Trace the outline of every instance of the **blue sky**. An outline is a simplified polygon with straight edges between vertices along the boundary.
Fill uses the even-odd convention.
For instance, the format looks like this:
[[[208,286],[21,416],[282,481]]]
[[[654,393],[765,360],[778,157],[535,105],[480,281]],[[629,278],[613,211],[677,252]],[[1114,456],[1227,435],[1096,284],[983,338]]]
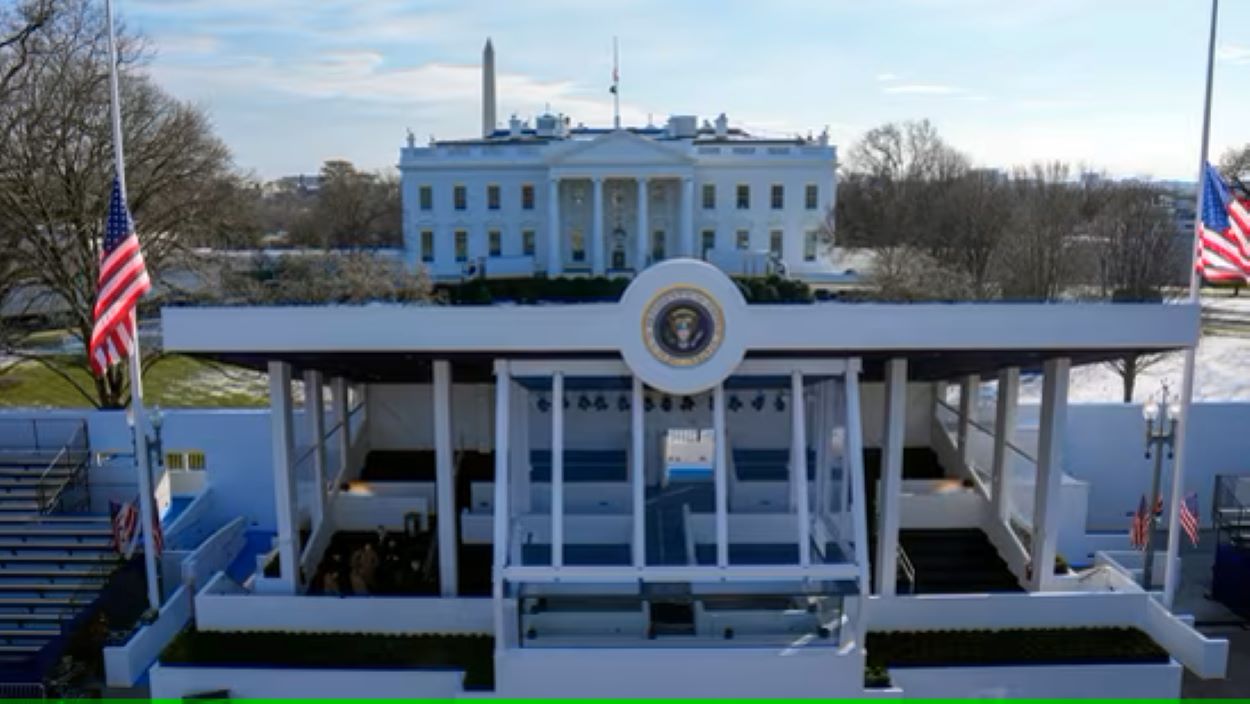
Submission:
[[[1205,0],[868,0],[675,2],[667,0],[114,0],[115,7],[128,27],[147,36],[153,50],[150,71],[173,94],[205,106],[240,166],[264,177],[315,171],[326,158],[345,158],[370,169],[394,165],[407,128],[420,139],[474,137],[480,127],[480,51],[487,35],[496,45],[500,121],[513,112],[528,119],[546,106],[587,124],[609,123],[612,36],[620,40],[622,113],[628,125],[681,113],[710,117],[725,111],[733,123],[767,135],[818,132],[826,126],[844,149],[865,130],[886,121],[929,117],[946,137],[981,165],[1000,167],[1056,157],[1123,175],[1193,179],[1196,169],[1209,3]],[[1211,153],[1250,141],[1250,0],[1225,0],[1221,11]]]

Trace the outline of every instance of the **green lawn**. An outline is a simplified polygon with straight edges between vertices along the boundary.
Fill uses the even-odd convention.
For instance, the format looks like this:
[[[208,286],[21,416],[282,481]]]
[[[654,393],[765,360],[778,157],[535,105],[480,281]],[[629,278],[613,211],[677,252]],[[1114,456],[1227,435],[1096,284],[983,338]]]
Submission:
[[[170,355],[158,359],[144,374],[145,404],[173,408],[198,407],[263,407],[267,405],[267,389],[264,375],[246,369],[226,367],[179,355]],[[38,361],[21,361],[14,366],[0,365],[0,407],[90,408],[91,404],[73,385]],[[74,369],[68,374],[90,392],[93,387],[87,372],[82,369]],[[69,358],[58,358],[62,362]]]

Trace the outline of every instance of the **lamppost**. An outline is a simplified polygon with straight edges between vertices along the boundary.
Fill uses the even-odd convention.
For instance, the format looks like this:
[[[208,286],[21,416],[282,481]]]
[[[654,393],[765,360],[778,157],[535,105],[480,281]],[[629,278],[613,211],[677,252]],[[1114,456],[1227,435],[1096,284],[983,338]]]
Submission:
[[[1152,583],[1154,556],[1153,546],[1157,520],[1156,508],[1160,501],[1160,485],[1163,457],[1165,449],[1169,461],[1174,457],[1174,440],[1180,414],[1179,404],[1169,402],[1169,391],[1165,383],[1158,400],[1143,407],[1143,416],[1146,422],[1146,441],[1145,458],[1154,460],[1152,486],[1146,520],[1145,550],[1142,583],[1144,590],[1149,591]]]

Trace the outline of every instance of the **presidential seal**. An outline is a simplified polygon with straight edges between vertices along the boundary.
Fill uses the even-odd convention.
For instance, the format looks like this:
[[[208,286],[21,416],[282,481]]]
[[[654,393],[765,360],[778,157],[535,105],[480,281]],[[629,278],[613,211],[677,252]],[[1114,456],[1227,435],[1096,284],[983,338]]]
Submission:
[[[690,367],[703,363],[716,353],[724,337],[724,317],[719,305],[706,291],[690,286],[679,285],[660,291],[644,308],[642,326],[643,337],[649,351],[658,360],[672,367]]]

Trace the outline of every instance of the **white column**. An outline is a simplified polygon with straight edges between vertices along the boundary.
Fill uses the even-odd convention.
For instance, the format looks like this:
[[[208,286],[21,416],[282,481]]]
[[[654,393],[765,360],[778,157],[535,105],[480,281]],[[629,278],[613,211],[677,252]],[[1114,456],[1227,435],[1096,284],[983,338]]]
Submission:
[[[881,481],[877,499],[878,515],[876,574],[877,593],[885,595],[894,595],[896,590],[898,537],[900,518],[899,511],[906,422],[907,358],[893,358],[886,363],[885,396],[884,442],[881,463]]]
[[[1067,358],[1050,359],[1045,363],[1038,447],[1032,537],[1031,541],[1032,575],[1030,588],[1039,592],[1052,575],[1059,529],[1060,497],[1062,474],[1062,451],[1065,431],[1070,364]]]
[[[552,567],[561,567],[563,563],[564,533],[564,378],[563,372],[555,372],[552,377],[552,425],[551,448],[552,525],[551,540]]]
[[[504,622],[504,596],[502,571],[506,563],[508,549],[510,513],[508,503],[509,461],[509,418],[511,378],[507,360],[496,360],[495,365],[495,466],[493,544],[493,588],[496,642],[496,652],[503,651],[506,642],[502,636],[507,632]]]
[[[862,426],[860,414],[859,381],[858,360],[847,370],[846,380],[846,439],[845,444],[847,455],[846,468],[853,491],[853,512],[852,533],[855,543],[855,560],[860,571],[859,580],[860,594],[855,627],[856,643],[864,644],[867,628],[864,606],[870,589],[868,550],[867,546],[868,534],[864,478],[862,439]]]
[[[312,512],[314,528],[320,525],[324,519],[326,491],[326,454],[323,388],[323,377],[321,371],[309,370],[304,372],[305,410],[305,417],[308,429],[308,437],[313,451],[313,483]]]
[[[562,273],[562,259],[560,209],[559,203],[560,197],[560,180],[552,177],[549,182],[548,195],[547,275],[554,278]]]
[[[965,465],[971,472],[971,449],[969,439],[970,432],[976,409],[975,401],[979,391],[979,376],[971,375],[961,379],[959,413],[957,436],[957,448]]]
[[[727,459],[726,442],[725,394],[723,384],[718,384],[714,389],[713,417],[714,427],[714,471],[716,554],[717,565],[722,568],[728,566],[728,474],[729,468]]]
[[[340,477],[344,477],[350,464],[351,442],[349,408],[347,391],[348,387],[346,378],[337,377],[332,380],[331,387],[331,408],[336,423],[340,426],[338,447],[337,470],[334,475],[336,482]],[[332,487],[330,491],[337,491],[337,485]]]
[[[648,202],[649,196],[648,179],[640,176],[637,180],[637,236],[635,244],[635,271],[639,272],[646,267],[649,254],[649,243],[650,239],[649,228]]]
[[[792,413],[791,426],[791,480],[795,490],[795,496],[799,549],[799,563],[803,566],[811,565],[811,529],[808,486],[806,424],[806,407],[802,371],[791,371],[791,409]]]
[[[605,239],[604,234],[603,191],[604,185],[602,177],[594,177],[592,181],[593,195],[593,221],[591,231],[591,253],[592,273],[597,276],[605,274]]]
[[[645,528],[645,425],[643,387],[641,379],[635,375],[632,379],[631,407],[631,476],[633,527],[633,540],[632,553],[633,565],[638,568],[645,566],[646,557]]]
[[[298,537],[294,499],[295,489],[293,467],[293,419],[290,388],[291,376],[291,367],[287,362],[269,361],[269,376],[275,507],[280,576],[285,591],[292,594],[296,593],[300,582],[298,574],[298,551],[296,543]]]
[[[693,177],[687,176],[682,179],[681,217],[680,226],[680,255],[684,257],[694,257],[694,184]]]
[[[458,584],[458,563],[456,531],[454,447],[451,423],[452,413],[452,378],[450,364],[447,360],[435,360],[433,364],[433,413],[436,474],[437,529],[440,589],[441,596],[452,597],[457,596]]]
[[[1009,493],[1011,489],[1009,472],[1011,467],[1009,447],[1014,441],[1015,435],[1020,375],[1018,368],[1008,368],[999,372],[998,381],[993,457],[991,497],[995,516],[1002,521],[1008,521],[1010,517]]]

